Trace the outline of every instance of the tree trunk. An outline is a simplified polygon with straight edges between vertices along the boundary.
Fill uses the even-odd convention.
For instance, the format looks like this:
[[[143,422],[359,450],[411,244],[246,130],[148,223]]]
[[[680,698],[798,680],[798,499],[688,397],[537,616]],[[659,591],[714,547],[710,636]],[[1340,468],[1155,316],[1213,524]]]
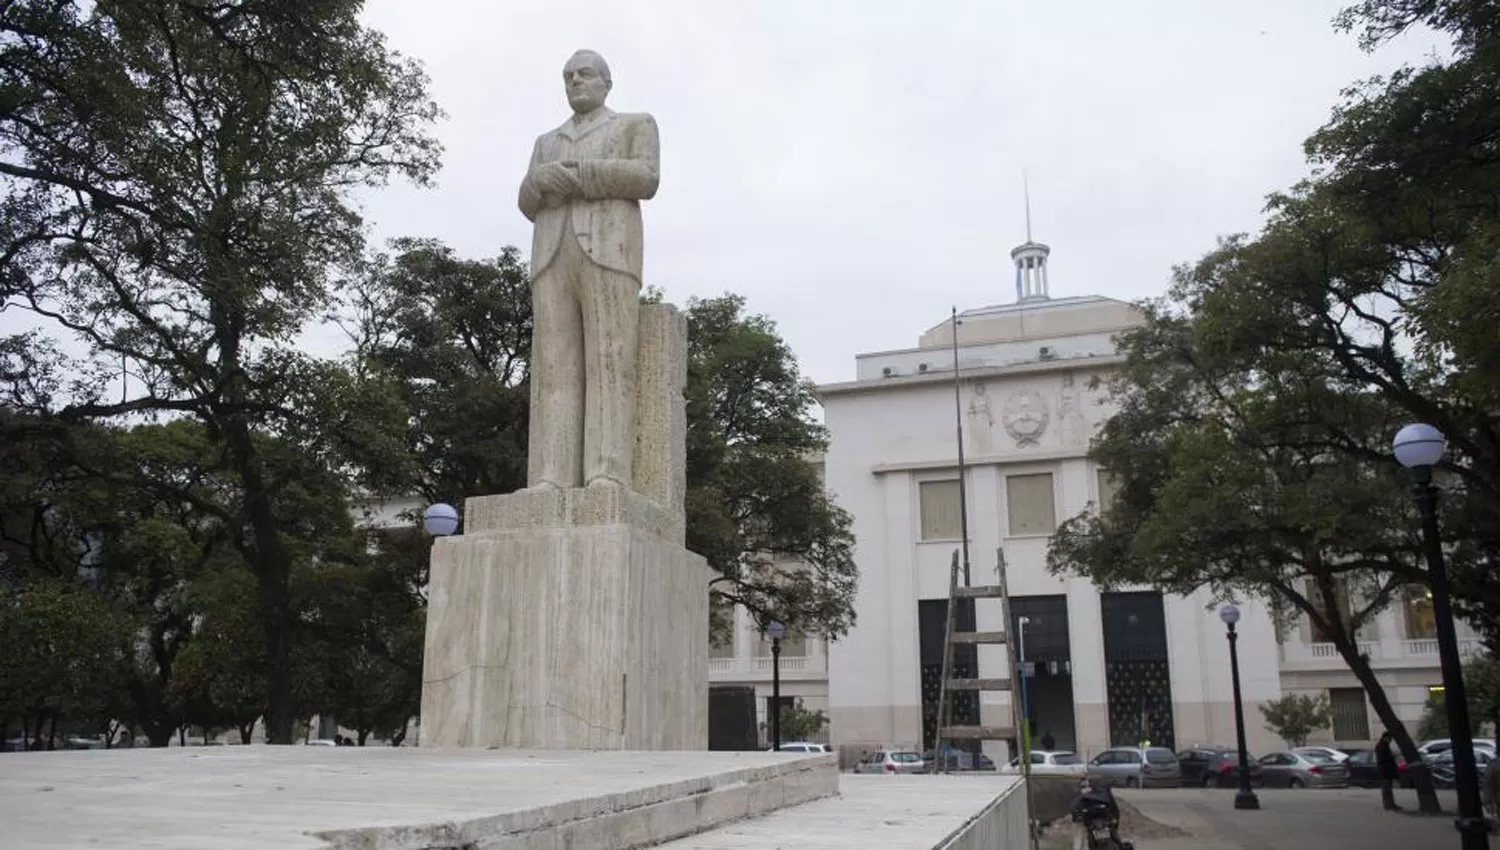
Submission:
[[[58,712],[51,712],[48,736],[47,749],[50,751],[56,749],[55,744],[57,726]]]
[[[250,745],[256,720],[251,720],[248,724],[240,725],[238,728],[241,740],[241,744],[246,745]]]
[[[365,746],[370,730],[362,728],[357,730],[357,745],[361,747]]]
[[[246,510],[254,543],[253,564],[257,577],[257,606],[264,634],[267,663],[267,709],[264,716],[267,744],[289,745],[294,743],[295,718],[291,686],[289,629],[290,621],[290,555],[281,538],[269,487],[265,479],[249,427],[243,416],[236,414],[224,417],[223,433],[242,483]],[[232,382],[231,397],[238,391],[240,378]]]
[[[1353,673],[1361,683],[1382,724],[1391,734],[1408,767],[1416,792],[1420,811],[1427,813],[1438,813],[1442,811],[1428,765],[1422,761],[1415,744],[1405,725],[1396,714],[1365,656],[1358,652],[1357,646],[1341,636],[1336,634],[1335,645]]]

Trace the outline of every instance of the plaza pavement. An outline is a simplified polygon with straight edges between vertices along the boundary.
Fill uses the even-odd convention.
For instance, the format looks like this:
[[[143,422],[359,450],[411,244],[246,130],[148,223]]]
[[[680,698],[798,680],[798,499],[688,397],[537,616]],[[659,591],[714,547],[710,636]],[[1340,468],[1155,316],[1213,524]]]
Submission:
[[[1414,815],[1416,803],[1413,791],[1398,791],[1397,800],[1404,812],[1383,812],[1378,789],[1293,790],[1258,789],[1262,809],[1242,812],[1233,808],[1234,791],[1226,789],[1179,789],[1119,792],[1120,799],[1129,801],[1147,818],[1186,831],[1185,837],[1133,839],[1137,850],[1281,850],[1304,847],[1319,850],[1402,850],[1409,848],[1457,847],[1460,839],[1454,827],[1456,804],[1453,792],[1438,791],[1445,813],[1440,816]]]

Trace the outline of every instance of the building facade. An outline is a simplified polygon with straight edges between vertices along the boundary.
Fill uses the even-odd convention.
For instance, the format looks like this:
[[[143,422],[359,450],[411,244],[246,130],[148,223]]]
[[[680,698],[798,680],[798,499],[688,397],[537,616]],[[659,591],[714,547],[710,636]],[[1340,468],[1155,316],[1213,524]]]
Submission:
[[[1009,623],[1003,623],[999,602],[979,600],[977,629],[1009,631],[1024,648],[1025,705],[1035,740],[1049,734],[1059,746],[1090,754],[1109,746],[1145,740],[1177,749],[1203,743],[1233,744],[1235,736],[1228,644],[1211,595],[1172,596],[1145,588],[1104,594],[1087,579],[1051,575],[1045,564],[1050,537],[1060,521],[1110,499],[1111,477],[1086,457],[1091,436],[1112,411],[1100,381],[1122,362],[1113,337],[1142,321],[1135,306],[1103,297],[1049,297],[1048,247],[1029,240],[1015,250],[1016,301],[962,312],[922,333],[915,347],[858,355],[855,380],[819,387],[832,440],[825,462],[826,485],[854,518],[860,576],[857,628],[827,648],[827,697],[833,742],[853,748],[932,745],[951,564],[964,555],[960,530],[966,508],[970,581],[993,584],[1002,555],[1012,601]],[[1262,722],[1258,706],[1287,692],[1328,693],[1335,704],[1335,726],[1321,738],[1364,743],[1379,735],[1379,723],[1341,659],[1304,623],[1279,635],[1265,605],[1251,599],[1240,605],[1240,667],[1249,747],[1260,753],[1282,745]],[[1419,594],[1400,610],[1386,612],[1369,630],[1371,655],[1401,718],[1414,728],[1432,686],[1440,681],[1434,644]],[[1011,727],[1011,698],[1021,699],[1020,679],[1009,693],[984,693],[977,704],[955,702],[955,722]],[[1009,676],[1007,649],[982,645],[956,657],[960,676]],[[961,422],[966,475],[960,498],[957,432]],[[985,744],[993,756],[1004,756],[1004,744]]]

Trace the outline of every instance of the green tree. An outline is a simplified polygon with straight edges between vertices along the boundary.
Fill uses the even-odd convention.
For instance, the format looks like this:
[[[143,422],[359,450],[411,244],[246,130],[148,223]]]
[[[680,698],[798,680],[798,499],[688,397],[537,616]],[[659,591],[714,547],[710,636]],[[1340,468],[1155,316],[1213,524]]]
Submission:
[[[438,147],[427,131],[437,114],[419,67],[386,49],[380,36],[359,24],[359,0],[261,1],[211,4],[176,0],[18,0],[0,7],[0,63],[7,69],[5,106],[0,109],[0,172],[8,181],[0,212],[0,302],[29,310],[84,343],[91,356],[70,384],[40,381],[61,371],[38,363],[8,389],[20,403],[70,419],[117,420],[132,414],[185,415],[203,423],[234,479],[236,501],[216,512],[256,578],[257,617],[266,642],[267,726],[273,743],[291,743],[295,710],[291,669],[291,577],[295,562],[275,509],[279,492],[295,483],[275,473],[262,436],[269,431],[330,468],[348,469],[344,455],[377,447],[384,396],[299,353],[294,340],[304,324],[326,311],[333,276],[362,256],[364,229],[350,192],[400,175],[424,183],[436,168]],[[105,400],[108,379],[119,376],[127,385],[124,401]]]
[[[1486,724],[1493,724],[1491,733],[1500,734],[1500,711],[1500,663],[1493,657],[1470,658],[1463,666],[1463,674],[1468,700],[1468,715],[1471,734],[1478,738]],[[1451,736],[1444,691],[1438,691],[1428,696],[1418,727],[1418,736],[1424,739],[1445,738]]]
[[[801,699],[797,699],[792,706],[783,708],[780,715],[780,728],[783,741],[805,741],[814,739],[826,727],[828,720],[826,712],[819,710],[811,710],[806,708]]]
[[[0,635],[6,650],[0,654],[0,717],[20,720],[33,749],[53,749],[60,723],[94,734],[106,731],[109,710],[113,706],[128,645],[119,615],[99,594],[81,584],[46,579],[27,582],[0,594]]]
[[[1500,341],[1495,333],[1500,263],[1500,52],[1495,49],[1497,15],[1490,0],[1360,0],[1338,17],[1339,27],[1359,34],[1362,46],[1372,50],[1406,29],[1428,25],[1452,38],[1452,55],[1355,84],[1305,146],[1314,176],[1270,200],[1271,219],[1256,240],[1245,240],[1216,263],[1212,313],[1227,345],[1250,351],[1306,352],[1330,380],[1375,391],[1393,410],[1395,421],[1425,421],[1439,428],[1449,441],[1442,523],[1447,541],[1460,551],[1452,571],[1459,610],[1496,643],[1500,633],[1500,406]],[[1325,423],[1317,410],[1310,423],[1326,425],[1328,450],[1343,455],[1366,456],[1386,448],[1346,442],[1339,422]]]
[[[1304,694],[1287,694],[1264,703],[1259,707],[1267,728],[1274,732],[1290,747],[1304,747],[1311,732],[1329,727],[1332,720],[1330,703],[1327,694],[1320,694],[1315,697]]]
[[[810,457],[826,448],[827,432],[813,419],[814,388],[799,374],[794,356],[769,319],[745,313],[745,300],[733,295],[688,302],[690,360],[687,388],[687,544],[721,574],[712,583],[719,600],[744,604],[762,621],[777,619],[810,632],[843,635],[854,623],[853,595],[857,581],[849,516],[827,494]],[[433,240],[397,240],[394,255],[377,257],[353,297],[347,326],[357,346],[358,370],[394,383],[412,412],[404,439],[417,463],[412,489],[431,499],[459,503],[466,497],[524,488],[529,394],[528,365],[531,319],[527,269],[514,248],[485,261],[464,260]]]
[[[1226,345],[1211,306],[1219,291],[1202,287],[1202,267],[1219,268],[1217,253],[1198,266],[1181,270],[1169,296],[1177,307],[1147,305],[1144,324],[1117,337],[1125,362],[1110,380],[1110,396],[1119,406],[1092,443],[1090,455],[1118,481],[1114,501],[1064,521],[1053,538],[1048,561],[1051,570],[1088,576],[1104,587],[1142,584],[1185,595],[1206,588],[1219,597],[1265,599],[1283,630],[1305,619],[1322,640],[1331,643],[1365,689],[1372,706],[1409,761],[1416,764],[1415,746],[1363,651],[1359,633],[1413,585],[1425,581],[1417,520],[1398,467],[1378,449],[1392,432],[1389,409],[1377,395],[1329,379],[1314,356]],[[1344,444],[1365,447],[1363,456],[1342,456],[1328,449],[1326,426],[1336,420]],[[1425,806],[1438,805],[1428,782],[1418,788]],[[1239,253],[1243,247],[1232,242],[1220,250]]]
[[[390,378],[410,417],[403,436],[410,463],[402,467],[409,487],[432,501],[460,503],[466,496],[510,492],[525,486],[529,395],[528,372],[532,323],[528,271],[517,249],[507,247],[495,259],[464,260],[436,240],[403,239],[392,242],[393,254],[378,254],[346,299],[350,308],[345,327],[355,344],[358,370],[365,376]]]
[[[358,563],[319,570],[314,578],[317,613],[314,626],[324,648],[321,663],[326,670],[323,710],[333,713],[341,725],[355,730],[357,743],[363,747],[371,734],[396,737],[419,712],[425,628],[425,579],[432,541],[415,526],[367,531],[367,557]]]

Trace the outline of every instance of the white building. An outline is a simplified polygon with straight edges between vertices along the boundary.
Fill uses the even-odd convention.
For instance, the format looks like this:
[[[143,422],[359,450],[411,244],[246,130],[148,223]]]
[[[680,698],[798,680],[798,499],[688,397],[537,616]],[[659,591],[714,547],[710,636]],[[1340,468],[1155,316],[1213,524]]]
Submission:
[[[1109,496],[1109,475],[1086,458],[1090,437],[1111,411],[1094,382],[1120,363],[1112,337],[1142,320],[1133,306],[1103,297],[1048,297],[1048,247],[1028,240],[1012,253],[1016,266],[1016,303],[964,311],[957,316],[959,392],[955,400],[953,321],[941,321],[919,336],[916,347],[858,355],[855,380],[819,388],[832,438],[824,466],[827,485],[854,518],[860,579],[857,628],[830,647],[814,641],[790,645],[783,659],[783,698],[801,697],[809,707],[828,707],[833,742],[856,748],[930,745],[951,561],[961,544],[955,413],[962,411],[972,583],[993,583],[999,548],[1005,552],[1013,623],[1001,624],[998,602],[978,602],[978,629],[1016,631],[1016,619],[1027,617],[1027,699],[1034,733],[1085,753],[1142,738],[1179,749],[1195,743],[1234,743],[1234,726],[1227,640],[1207,592],[1184,598],[1148,591],[1102,594],[1086,579],[1053,577],[1044,568],[1049,537],[1060,521]],[[1360,743],[1378,735],[1378,724],[1342,660],[1307,625],[1278,639],[1266,608],[1252,601],[1242,606],[1240,658],[1249,747],[1262,752],[1281,744],[1263,725],[1258,706],[1286,692],[1331,692],[1338,728],[1320,737]],[[1388,611],[1370,631],[1369,651],[1402,718],[1414,726],[1430,687],[1440,682],[1430,624],[1419,598],[1409,611]],[[711,680],[756,685],[763,718],[769,694],[769,651],[742,612],[731,643],[715,647]],[[977,718],[961,703],[956,720],[1010,727],[1012,694],[985,693]],[[986,645],[977,649],[978,676],[1007,676],[1006,648]]]

